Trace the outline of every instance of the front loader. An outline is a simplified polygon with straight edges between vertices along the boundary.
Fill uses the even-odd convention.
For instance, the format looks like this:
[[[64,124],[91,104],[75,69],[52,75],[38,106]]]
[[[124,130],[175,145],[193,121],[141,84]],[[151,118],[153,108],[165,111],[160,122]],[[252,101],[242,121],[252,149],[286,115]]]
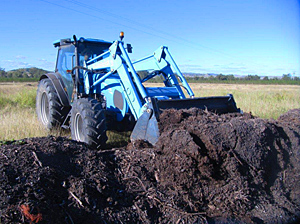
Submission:
[[[106,130],[132,131],[131,140],[144,140],[154,145],[158,140],[160,134],[158,126],[159,117],[163,110],[171,108],[180,109],[186,109],[194,107],[219,113],[239,112],[232,95],[196,98],[192,90],[173,59],[167,47],[163,46],[159,47],[153,54],[139,60],[132,62],[128,54],[133,50],[130,44],[125,45],[122,40],[124,36],[121,31],[120,40],[109,42],[101,40],[82,38],[77,39],[75,34],[72,39],[64,39],[54,42],[54,46],[59,48],[55,72],[43,75],[40,80],[37,92],[36,106],[38,118],[46,128],[51,129],[57,127],[70,128],[73,140],[84,142],[93,147],[100,148],[107,142]],[[162,81],[164,87],[147,87],[144,82],[159,76]],[[184,94],[183,88],[188,96]]]

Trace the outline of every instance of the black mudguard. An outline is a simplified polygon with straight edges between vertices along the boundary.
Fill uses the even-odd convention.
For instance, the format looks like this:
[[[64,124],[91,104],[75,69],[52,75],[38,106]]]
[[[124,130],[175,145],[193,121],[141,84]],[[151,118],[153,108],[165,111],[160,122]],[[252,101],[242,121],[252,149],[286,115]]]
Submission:
[[[47,78],[50,79],[53,84],[56,91],[58,95],[60,101],[63,106],[69,108],[67,107],[71,108],[69,98],[67,93],[66,90],[65,86],[62,80],[59,75],[60,74],[54,73],[48,73],[46,74],[41,76],[40,80]]]

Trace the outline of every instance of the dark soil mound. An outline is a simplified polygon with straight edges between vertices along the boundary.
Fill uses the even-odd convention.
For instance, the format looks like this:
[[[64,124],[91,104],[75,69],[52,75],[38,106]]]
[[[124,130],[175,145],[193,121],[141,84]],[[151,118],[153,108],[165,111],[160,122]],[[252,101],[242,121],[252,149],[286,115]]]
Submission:
[[[130,143],[126,148],[113,149],[99,152],[89,148],[84,145],[64,138],[51,137],[27,139],[8,143],[0,147],[0,223],[208,223],[296,223],[300,216],[300,109],[292,110],[280,117],[277,121],[255,118],[248,114],[234,114],[218,115],[195,109],[177,111],[169,110],[162,113],[159,125],[161,136],[155,148],[145,142]]]
[[[155,161],[156,167],[159,171],[160,177],[160,186],[169,196],[173,194],[169,189],[175,189],[179,193],[174,200],[178,206],[182,206],[191,212],[204,211],[210,217],[218,217],[233,218],[245,222],[287,223],[295,221],[300,214],[300,179],[299,175],[300,161],[300,110],[293,110],[280,117],[279,122],[254,118],[250,115],[228,114],[219,116],[199,110],[171,112],[163,114],[161,122],[168,125],[162,125],[162,135],[158,144],[161,161]]]

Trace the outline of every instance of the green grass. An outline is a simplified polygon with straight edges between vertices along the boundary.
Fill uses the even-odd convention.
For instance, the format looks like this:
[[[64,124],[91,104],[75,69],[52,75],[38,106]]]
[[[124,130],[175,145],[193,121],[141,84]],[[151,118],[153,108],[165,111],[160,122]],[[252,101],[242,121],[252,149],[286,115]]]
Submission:
[[[22,82],[26,83],[31,82],[38,82],[39,80],[39,78],[12,78],[0,77],[0,82],[8,82],[6,83],[13,82]]]
[[[9,95],[1,93],[0,94],[0,107],[10,107],[29,108],[27,107],[34,108],[35,106],[35,104],[36,90],[32,89],[26,90],[28,89],[23,89],[25,90],[20,90],[20,91],[13,94],[9,94]]]
[[[110,148],[114,148],[124,146],[126,146],[129,141],[131,132],[123,132],[107,131],[108,140],[107,143],[107,147]]]
[[[36,85],[29,84],[11,83],[13,84],[0,83],[0,108],[12,107],[29,108],[27,107],[33,108],[35,107],[36,87]]]

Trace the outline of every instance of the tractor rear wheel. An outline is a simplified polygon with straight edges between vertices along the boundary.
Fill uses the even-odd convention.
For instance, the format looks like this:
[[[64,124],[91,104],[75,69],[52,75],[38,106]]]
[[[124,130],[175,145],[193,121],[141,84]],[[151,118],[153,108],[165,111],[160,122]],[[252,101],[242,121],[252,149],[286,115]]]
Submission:
[[[68,109],[67,111],[63,106],[60,101],[57,93],[51,80],[47,79],[42,79],[39,83],[37,91],[36,102],[36,110],[38,119],[43,125],[43,126],[49,130],[51,130],[58,127],[61,127],[68,113]]]
[[[87,143],[90,146],[99,149],[104,146],[107,140],[106,129],[107,131],[105,115],[105,110],[102,109],[101,103],[94,99],[90,98],[81,98],[74,101],[71,112],[70,126],[72,139],[78,141]]]

